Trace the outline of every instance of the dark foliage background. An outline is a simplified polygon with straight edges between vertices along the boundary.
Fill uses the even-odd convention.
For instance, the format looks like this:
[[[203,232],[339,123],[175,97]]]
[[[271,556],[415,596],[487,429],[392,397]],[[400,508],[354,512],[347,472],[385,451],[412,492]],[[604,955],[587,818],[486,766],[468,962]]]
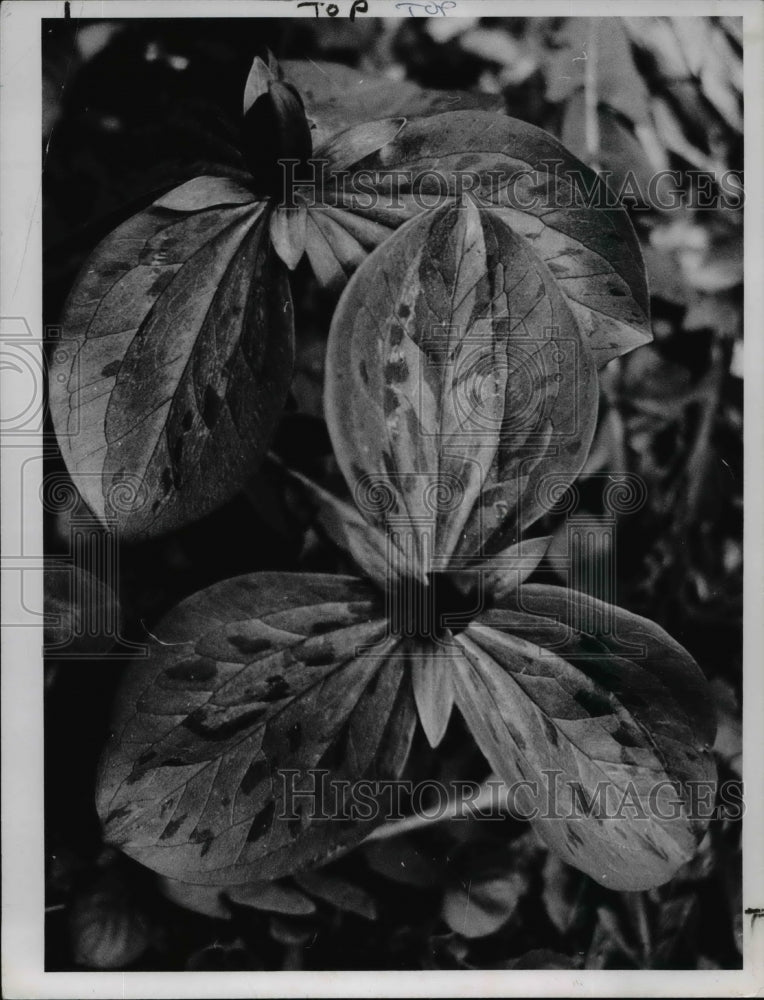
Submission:
[[[328,59],[432,87],[476,89],[497,95],[509,113],[550,130],[593,166],[612,171],[616,189],[629,169],[643,183],[658,169],[742,169],[741,41],[737,19],[616,19],[390,20],[43,21],[44,305],[46,323],[55,325],[76,272],[99,239],[161,191],[231,158],[243,84],[254,54],[270,47],[277,57]],[[94,776],[121,667],[118,659],[55,661],[46,663],[47,968],[233,969],[330,968],[734,968],[741,963],[740,822],[714,820],[696,858],[668,885],[646,893],[613,893],[547,855],[524,825],[511,819],[443,823],[371,843],[332,866],[331,891],[286,884],[279,898],[226,907],[214,894],[191,891],[179,902],[158,878],[102,844],[93,802]],[[742,481],[742,211],[683,207],[664,211],[636,204],[631,212],[645,252],[652,293],[654,342],[609,366],[604,375],[599,431],[580,488],[584,507],[601,512],[602,472],[634,472],[647,484],[647,504],[618,522],[617,603],[659,622],[692,653],[712,683],[719,713],[717,756],[722,781],[741,776]],[[119,584],[126,636],[139,642],[162,615],[186,595],[227,576],[259,569],[346,569],[336,551],[315,532],[300,497],[267,465],[244,494],[200,523],[158,540],[121,548]],[[299,366],[274,448],[285,461],[335,489],[341,488],[321,413],[324,343],[334,303],[301,268],[294,285]],[[416,742],[409,767],[415,776],[484,778],[485,765],[456,718],[437,754]],[[48,552],[64,553],[72,510],[46,514]],[[597,77],[586,79],[580,53],[597,53]],[[54,455],[48,471],[66,471]]]

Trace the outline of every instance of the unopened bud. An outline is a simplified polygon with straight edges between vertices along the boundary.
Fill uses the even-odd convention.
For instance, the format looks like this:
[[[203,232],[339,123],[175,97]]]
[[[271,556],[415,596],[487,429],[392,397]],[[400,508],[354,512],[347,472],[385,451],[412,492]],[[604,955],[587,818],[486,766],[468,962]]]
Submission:
[[[256,191],[265,194],[279,194],[284,175],[279,163],[285,160],[296,161],[300,164],[307,163],[312,153],[312,142],[309,125],[301,97],[293,85],[275,78],[274,72],[258,59],[250,74],[245,95],[244,130],[244,151],[255,181]],[[290,176],[300,176],[301,170],[290,171]]]

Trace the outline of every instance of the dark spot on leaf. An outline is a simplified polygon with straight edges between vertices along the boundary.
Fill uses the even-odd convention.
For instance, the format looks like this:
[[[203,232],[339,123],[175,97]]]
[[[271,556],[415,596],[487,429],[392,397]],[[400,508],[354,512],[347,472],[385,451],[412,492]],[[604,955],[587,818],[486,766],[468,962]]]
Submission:
[[[581,846],[583,843],[583,839],[577,831],[570,826],[565,826],[567,841],[572,842],[570,847],[577,846]]]
[[[255,817],[251,825],[246,838],[248,842],[256,842],[262,838],[271,828],[275,811],[275,802],[271,801]]]
[[[383,464],[388,475],[395,481],[396,476],[396,470],[395,463],[391,455],[384,450],[381,454]]]
[[[336,658],[336,652],[331,645],[323,645],[313,650],[306,650],[301,657],[303,663],[310,666],[322,666],[332,664]]]
[[[402,341],[404,333],[403,327],[399,324],[393,323],[390,329],[390,344],[394,347],[398,346]]]
[[[208,385],[205,390],[202,409],[202,419],[209,430],[213,429],[216,424],[219,417],[222,406],[222,401],[214,389]]]
[[[173,479],[171,471],[169,467],[163,469],[160,482],[163,493],[166,495],[171,491],[173,484]]]
[[[201,843],[209,843],[214,837],[214,832],[210,829],[198,829],[193,830],[189,836],[189,842],[196,844]]]
[[[143,754],[138,758],[137,763],[141,767],[146,765],[151,760],[157,756],[156,751],[151,750]]]
[[[118,360],[112,362],[107,365],[102,369],[101,374],[104,377],[109,377],[117,375],[121,366],[121,362]]]
[[[398,394],[388,386],[386,386],[384,390],[383,404],[384,412],[387,416],[399,408],[400,404]]]
[[[183,815],[177,819],[170,821],[160,836],[158,840],[165,840],[169,839],[175,835],[182,825],[187,816]]]
[[[355,481],[362,481],[365,476],[365,470],[356,463],[351,461],[351,472],[352,476]]]
[[[281,700],[289,694],[290,690],[289,684],[282,675],[272,675],[265,680],[268,687],[265,693],[261,695],[261,701],[270,702]]]
[[[323,753],[319,762],[319,769],[325,768],[332,772],[340,771],[347,761],[348,752],[349,727],[347,723],[329,745]]]
[[[409,376],[409,370],[408,365],[405,359],[401,358],[400,360],[394,361],[390,361],[385,365],[384,374],[385,381],[389,383],[397,383],[406,381]]]
[[[348,627],[346,621],[331,620],[319,620],[312,625],[310,631],[311,635],[320,635]]]
[[[216,667],[213,661],[200,658],[191,658],[164,670],[164,676],[173,681],[192,682],[205,682],[216,676]]]
[[[203,844],[200,851],[200,856],[203,857],[208,853],[212,845],[214,837],[210,836],[210,839],[206,840]]]
[[[592,656],[601,656],[603,652],[603,643],[599,641],[596,637],[581,632],[577,637],[577,641],[576,655],[587,657]]]
[[[187,410],[183,416],[181,426],[184,433],[190,430],[193,423],[193,413],[191,410]]]
[[[206,713],[203,709],[193,713],[186,718],[181,725],[184,728],[203,739],[216,742],[224,740],[254,725],[264,712],[264,708],[258,707],[246,712],[234,718],[218,724],[211,724],[205,719]]]
[[[559,745],[559,738],[557,729],[547,717],[543,717],[543,722],[545,733],[551,744],[556,747]]]
[[[130,806],[123,806],[112,811],[106,816],[105,823],[107,825],[125,817],[130,814]]]
[[[656,856],[666,861],[670,858],[663,848],[653,842],[649,836],[641,838],[648,850]]]
[[[612,734],[614,739],[623,747],[640,747],[643,741],[641,740],[639,731],[627,724],[622,719]]]
[[[255,654],[263,652],[271,648],[271,641],[262,638],[236,634],[228,637],[228,642],[241,652],[245,654]]]
[[[401,318],[406,319],[410,314],[410,308],[405,302],[399,305],[398,314]]]
[[[255,789],[270,773],[270,771],[267,760],[263,757],[257,757],[250,765],[243,777],[240,786],[242,792],[246,795]]]
[[[365,361],[361,360],[359,367],[359,372],[362,380],[365,385],[368,385],[369,379],[367,367]]]
[[[581,689],[573,695],[575,700],[591,716],[599,716],[611,714],[613,710],[610,701],[605,697],[595,692],[590,692],[585,689]]]

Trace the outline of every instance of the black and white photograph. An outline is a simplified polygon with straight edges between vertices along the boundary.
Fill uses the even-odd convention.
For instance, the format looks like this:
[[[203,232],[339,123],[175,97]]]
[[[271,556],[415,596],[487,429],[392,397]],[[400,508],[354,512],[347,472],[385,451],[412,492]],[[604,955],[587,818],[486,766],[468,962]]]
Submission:
[[[761,124],[762,76],[762,7],[756,3],[569,4],[469,2],[27,3],[3,5],[1,378],[3,527],[3,994],[9,997],[752,995],[764,987],[761,742],[764,563]]]

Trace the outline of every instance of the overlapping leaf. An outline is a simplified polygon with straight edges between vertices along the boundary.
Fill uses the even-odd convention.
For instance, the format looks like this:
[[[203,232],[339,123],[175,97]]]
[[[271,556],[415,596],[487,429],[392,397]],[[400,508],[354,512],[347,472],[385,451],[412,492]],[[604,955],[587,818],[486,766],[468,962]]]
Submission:
[[[388,638],[375,591],[354,578],[263,573],[225,581],[186,599],[158,628],[158,639],[147,662],[132,667],[120,693],[112,738],[102,762],[97,799],[107,838],[139,861],[169,877],[201,884],[225,885],[273,878],[310,866],[357,841],[383,818],[381,810],[366,820],[353,820],[333,782],[397,778],[407,755],[415,718],[410,683],[395,638]],[[324,787],[320,771],[329,773]]]
[[[323,202],[333,207],[335,224],[349,230],[358,225],[351,217],[356,216],[392,230],[406,219],[467,192],[498,214],[531,245],[535,253],[547,264],[590,344],[599,366],[651,339],[647,288],[639,243],[624,208],[611,207],[602,181],[549,134],[524,122],[483,111],[458,111],[407,121],[393,139],[356,164],[354,174],[333,179],[329,170]],[[361,263],[366,251],[346,241],[344,254],[356,253],[346,270]]]
[[[454,678],[455,700],[493,769],[507,783],[528,782],[517,795],[521,808],[540,810],[532,820],[545,841],[565,860],[611,888],[637,890],[667,881],[694,853],[708,820],[692,791],[693,781],[712,789],[716,774],[711,749],[715,727],[707,684],[692,658],[658,626],[637,616],[570,591],[538,585],[524,585],[521,600],[484,614],[455,639],[462,652]]]
[[[326,415],[337,458],[362,513],[372,525],[384,528],[420,577],[456,558],[496,551],[511,541],[543,511],[543,477],[553,469],[556,476],[573,478],[582,467],[594,428],[597,400],[596,374],[591,354],[548,267],[494,214],[468,205],[436,209],[407,224],[369,258],[352,279],[334,315],[327,353]]]
[[[63,321],[65,342],[54,356],[50,385],[53,417],[65,461],[82,494],[98,517],[114,519],[127,538],[164,532],[201,516],[228,499],[241,486],[264,451],[288,389],[292,354],[292,308],[285,270],[267,243],[267,211],[246,188],[226,178],[200,177],[174,190],[114,231],[93,253],[68,300]]]
[[[533,818],[543,836],[563,858],[612,888],[643,888],[667,880],[693,852],[704,820],[688,814],[687,782],[714,778],[708,752],[714,732],[703,679],[688,654],[653,624],[580,596],[573,611],[564,591],[519,585],[544,555],[546,539],[518,545],[521,532],[541,515],[554,492],[580,472],[593,436],[598,393],[596,367],[649,339],[645,280],[638,244],[624,211],[586,206],[575,186],[595,178],[544,132],[499,116],[460,112],[410,120],[388,117],[340,130],[314,94],[321,152],[330,170],[315,188],[297,186],[288,204],[264,206],[231,181],[200,180],[174,192],[118,231],[104,256],[115,289],[103,296],[103,275],[82,279],[70,307],[88,372],[99,368],[107,397],[74,402],[105,429],[92,454],[71,447],[81,461],[96,463],[96,512],[110,514],[107,492],[137,465],[153,507],[122,519],[134,534],[183,522],[211,506],[184,488],[192,462],[218,485],[215,503],[261,446],[267,421],[251,375],[266,356],[283,360],[292,325],[272,308],[289,300],[281,261],[293,269],[305,252],[322,282],[347,285],[333,320],[328,349],[325,409],[334,448],[359,512],[313,488],[323,528],[354,556],[379,590],[353,578],[258,574],[218,584],[186,600],[161,624],[149,662],[130,668],[99,780],[99,808],[109,840],[168,877],[206,885],[246,886],[308,868],[357,843],[384,815],[345,814],[347,782],[398,777],[407,756],[417,711],[432,747],[441,741],[455,703],[493,769],[508,784],[559,776],[558,814]],[[238,451],[216,433],[223,417],[254,413]],[[250,77],[255,104],[264,86],[286,108],[299,99],[270,78]],[[432,598],[453,626],[430,629],[416,618]],[[486,587],[493,612],[467,606],[473,577]],[[195,412],[207,428],[194,451],[176,431],[195,428]],[[127,313],[125,333],[105,322],[119,305]],[[459,197],[465,177],[477,184],[478,203]],[[139,378],[149,368],[162,376],[139,396]],[[233,369],[220,359],[251,359],[254,338],[258,363]],[[180,326],[180,340],[159,338],[173,319]],[[574,804],[593,812],[581,822],[569,816]],[[616,815],[597,815],[603,781],[605,803]],[[633,817],[634,799],[653,813]],[[403,594],[407,610],[399,622],[396,600]],[[371,187],[359,195],[359,170]]]
[[[298,89],[304,101],[306,112],[312,123],[314,145],[319,146],[337,133],[352,125],[392,116],[420,117],[447,111],[474,109],[503,111],[503,102],[500,97],[479,93],[425,89],[410,81],[393,80],[378,74],[362,72],[342,64],[325,61],[284,60],[281,64],[284,77]]]

